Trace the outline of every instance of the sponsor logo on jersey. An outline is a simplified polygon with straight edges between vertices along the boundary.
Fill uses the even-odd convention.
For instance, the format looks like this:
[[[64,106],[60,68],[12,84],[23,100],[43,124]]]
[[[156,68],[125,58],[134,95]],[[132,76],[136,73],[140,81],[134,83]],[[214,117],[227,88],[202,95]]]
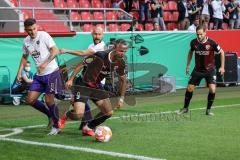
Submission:
[[[211,53],[208,51],[195,51],[196,54],[201,55],[209,55]]]
[[[206,45],[205,47],[207,51],[208,50],[210,49],[210,45]]]

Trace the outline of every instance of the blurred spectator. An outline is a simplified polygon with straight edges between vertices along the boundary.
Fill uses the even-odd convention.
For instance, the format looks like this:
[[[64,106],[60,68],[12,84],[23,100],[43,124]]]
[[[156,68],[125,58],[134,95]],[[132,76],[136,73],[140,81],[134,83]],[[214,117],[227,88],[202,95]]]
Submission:
[[[209,27],[210,17],[213,15],[211,15],[212,13],[211,8],[212,10],[211,4],[211,0],[203,0],[203,5],[201,6],[203,6],[200,18],[200,24],[202,24],[205,28],[209,29]]]
[[[200,5],[199,3],[198,5],[197,0],[190,0],[189,8],[188,13],[189,13],[190,25],[194,23],[192,22],[196,21],[194,20],[200,16],[200,12],[202,9],[201,3]]]
[[[132,9],[133,0],[124,0],[125,6],[126,6],[125,9],[126,12],[130,12]]]
[[[213,0],[211,3],[213,10],[213,15],[214,27],[215,31],[217,29],[224,29],[222,28],[223,18],[223,13],[225,10],[225,8],[224,1],[218,0]]]
[[[240,0],[236,0],[236,4],[238,5],[238,27],[236,28],[240,28]]]
[[[133,20],[132,23],[131,27],[126,31],[141,31],[137,28],[138,24],[138,21],[137,20]]]
[[[150,0],[139,0],[139,17],[140,23],[145,24],[148,20],[149,16]]]
[[[229,26],[229,19],[230,15],[228,9],[227,9],[230,2],[229,1],[225,1],[224,4],[225,8],[226,8],[224,12],[223,13],[223,22],[228,24]]]
[[[187,6],[187,0],[179,0],[177,4],[178,11],[179,13],[178,20],[179,30],[184,30],[188,29],[190,23],[189,20],[189,16]]]
[[[133,8],[137,10],[139,10],[139,1],[137,0],[133,0]]]
[[[160,31],[159,26],[159,24],[155,22],[153,25],[153,30],[151,31]]]
[[[22,71],[21,77],[21,81],[18,81],[16,78],[15,81],[12,87],[12,94],[22,94],[26,95],[33,81],[33,73],[31,71],[31,64],[28,60],[26,64],[27,65],[25,65],[23,70]],[[17,96],[14,96],[13,99],[13,104],[15,105],[19,105],[20,103],[21,97]]]
[[[123,0],[112,0],[112,4],[113,8],[120,8],[120,4],[123,3]]]
[[[198,18],[194,20],[193,24],[189,26],[188,31],[192,32],[196,32],[197,25],[198,27],[199,25],[199,19]]]
[[[151,16],[153,23],[158,23],[160,25],[161,29],[162,30],[166,30],[166,28],[163,18],[163,0],[152,0],[151,3]]]
[[[229,13],[229,25],[230,29],[236,29],[238,28],[237,24],[238,26],[238,11],[239,7],[237,3],[236,4],[235,0],[230,0],[230,2],[227,6],[227,9]]]
[[[33,80],[33,73],[31,71],[31,64],[28,60],[26,64],[27,65],[25,65],[23,70],[22,71],[21,78],[22,76],[21,81],[17,81],[16,79],[12,88],[12,93],[15,94],[20,94],[27,91],[31,85],[31,84]]]

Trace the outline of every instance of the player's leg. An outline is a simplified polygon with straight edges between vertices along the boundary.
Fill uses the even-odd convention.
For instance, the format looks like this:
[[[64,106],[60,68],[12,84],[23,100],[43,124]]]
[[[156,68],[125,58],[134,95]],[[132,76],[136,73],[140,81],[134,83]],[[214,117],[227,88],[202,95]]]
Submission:
[[[207,115],[213,116],[214,114],[210,111],[215,98],[216,88],[216,74],[215,70],[213,71],[208,72],[206,76],[206,80],[208,84],[209,91],[208,96],[208,100],[206,114]]]
[[[105,99],[97,101],[96,100],[96,104],[100,110],[100,111],[95,118],[91,121],[85,126],[84,126],[83,130],[93,129],[97,126],[101,124],[105,121],[112,116],[113,112],[111,104],[109,98]]]
[[[59,118],[59,114],[58,107],[55,105],[54,98],[55,97],[54,94],[45,94],[45,102],[49,109],[50,113],[53,123],[52,131],[48,134],[50,135],[54,135],[58,134],[59,130],[60,132],[58,125]]]
[[[207,115],[213,116],[214,114],[210,111],[215,98],[216,85],[214,84],[209,84],[208,87],[209,87],[208,100],[206,114]]]
[[[49,108],[51,117],[52,117],[54,123],[52,129],[48,135],[55,135],[59,133],[60,131],[59,126],[58,128],[59,114],[58,109],[57,105],[56,105],[54,100],[55,94],[62,94],[63,90],[63,85],[60,73],[59,71],[56,71],[48,75],[42,76],[42,82],[44,85],[44,91],[46,95],[45,96],[45,102]]]
[[[82,119],[85,109],[85,105],[88,99],[87,98],[87,97],[80,96],[80,92],[78,96],[78,94],[74,95],[74,99],[72,106],[73,104],[73,110],[66,111],[62,116],[60,119],[58,124],[59,128],[64,128],[65,124],[68,118],[69,119],[77,121],[83,120]]]
[[[32,106],[36,109],[43,113],[49,118],[51,117],[49,109],[45,106],[45,104],[38,100],[38,96],[39,97],[41,93],[36,91],[30,91],[29,93],[28,91],[27,100],[26,102],[28,102],[26,103]]]
[[[200,82],[203,77],[202,73],[200,73],[195,70],[193,70],[192,74],[191,72],[191,77],[188,83],[188,84],[185,94],[184,103],[184,107],[177,112],[177,114],[180,114],[187,113],[189,109],[188,110],[189,106],[189,105],[193,95],[193,91],[194,91],[196,85],[199,85]]]
[[[83,126],[84,126],[90,121],[93,119],[90,107],[89,102],[88,100],[86,104],[85,103],[85,108],[84,115],[82,119],[81,123],[79,127],[79,130],[82,130]]]
[[[36,75],[35,77],[34,75],[34,78],[28,93],[26,101],[27,103],[28,104],[32,106],[36,109],[43,113],[49,118],[51,117],[49,109],[46,107],[44,103],[38,100],[38,98],[43,91],[44,86],[43,85],[41,82],[41,77]]]

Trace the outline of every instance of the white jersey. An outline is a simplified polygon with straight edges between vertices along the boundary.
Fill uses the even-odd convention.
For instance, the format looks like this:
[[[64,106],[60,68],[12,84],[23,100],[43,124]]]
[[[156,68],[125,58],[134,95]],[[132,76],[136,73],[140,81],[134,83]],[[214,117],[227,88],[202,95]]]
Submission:
[[[222,1],[213,0],[211,3],[213,10],[213,16],[214,18],[223,19],[223,12],[225,11],[225,7],[223,3],[222,5]]]
[[[94,43],[93,43],[88,46],[88,49],[92,49],[94,52],[95,53],[99,51],[102,51],[106,50],[106,46],[104,42],[102,40],[101,42],[95,45]],[[103,84],[105,84],[105,78],[100,82]]]
[[[23,54],[26,55],[31,55],[35,63],[36,67],[37,67],[43,63],[49,56],[50,52],[50,48],[56,45],[51,36],[46,32],[42,31],[38,31],[37,33],[37,37],[33,39],[29,36],[28,36],[24,39],[23,46]],[[58,69],[58,65],[56,61],[56,58],[54,58],[46,67],[41,74],[36,74],[41,76],[49,74],[57,70]]]
[[[102,40],[101,42],[95,45],[94,43],[90,44],[88,48],[88,49],[92,49],[95,53],[99,51],[102,51],[106,50],[106,46],[104,42]]]

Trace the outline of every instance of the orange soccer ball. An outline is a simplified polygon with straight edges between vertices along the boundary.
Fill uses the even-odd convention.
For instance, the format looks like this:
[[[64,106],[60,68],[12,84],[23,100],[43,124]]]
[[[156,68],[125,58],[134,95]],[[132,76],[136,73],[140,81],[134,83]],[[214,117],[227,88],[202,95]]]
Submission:
[[[95,139],[100,142],[109,142],[112,138],[112,132],[110,128],[106,126],[100,126],[96,128],[95,133]]]

